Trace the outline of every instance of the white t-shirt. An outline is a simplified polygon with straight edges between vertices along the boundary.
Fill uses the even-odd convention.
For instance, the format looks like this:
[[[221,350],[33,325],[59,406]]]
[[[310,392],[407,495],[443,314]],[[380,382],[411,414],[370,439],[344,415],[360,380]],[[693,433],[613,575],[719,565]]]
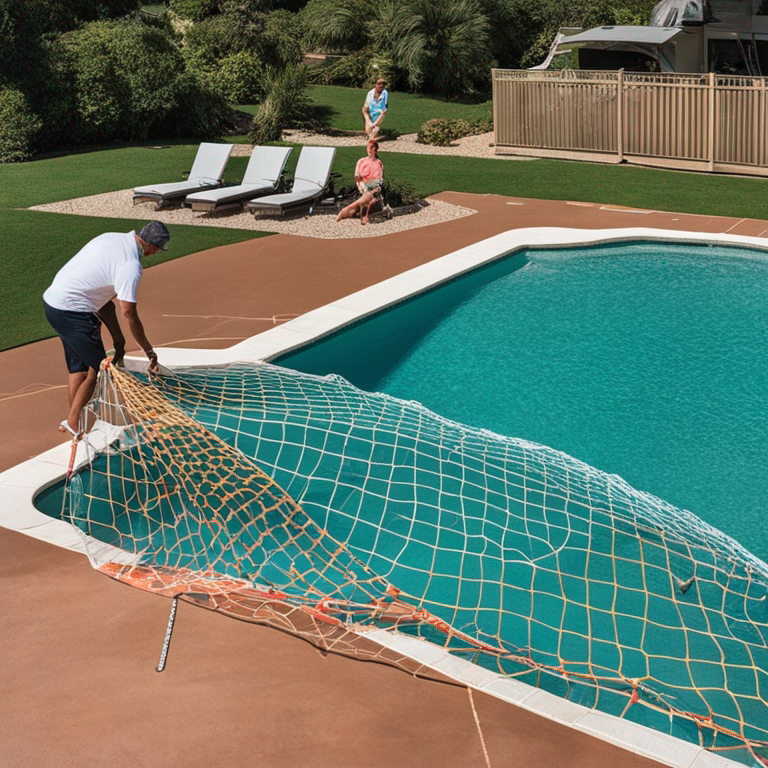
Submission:
[[[62,310],[85,312],[96,312],[115,296],[120,300],[136,303],[137,290],[142,274],[138,244],[133,231],[129,233],[104,233],[89,242],[59,270],[52,283],[43,296],[44,301],[51,307]]]

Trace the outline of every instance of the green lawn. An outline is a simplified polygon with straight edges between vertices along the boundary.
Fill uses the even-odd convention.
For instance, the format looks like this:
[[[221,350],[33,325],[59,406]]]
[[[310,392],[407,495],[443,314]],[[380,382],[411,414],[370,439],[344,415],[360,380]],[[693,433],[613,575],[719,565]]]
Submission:
[[[490,101],[483,104],[462,104],[410,93],[389,93],[389,108],[383,124],[385,128],[396,131],[400,134],[415,133],[425,121],[435,117],[451,118],[460,117],[470,120],[481,119],[491,116],[492,106]],[[364,126],[361,110],[368,89],[359,89],[334,86],[312,86],[309,90],[309,95],[322,117],[327,120],[330,128],[338,130],[353,131],[362,131]],[[257,107],[249,105],[241,105],[236,108],[254,115]]]
[[[764,192],[765,180],[687,173],[624,165],[608,165],[551,160],[521,161],[387,153],[387,142],[382,142],[380,152],[388,178],[411,183],[420,192],[426,195],[448,190],[477,193],[487,193],[543,199],[580,201],[697,214],[768,219],[768,199]],[[338,149],[334,168],[351,180],[356,160],[362,155],[363,148],[343,147]]]
[[[103,231],[124,231],[141,226],[142,221],[115,220],[19,210],[28,206],[132,187],[153,181],[179,179],[195,158],[196,145],[174,145],[135,147],[88,152],[18,164],[0,165],[0,254],[2,266],[0,294],[4,315],[0,328],[0,350],[52,335],[41,312],[40,296],[60,266],[91,238]],[[674,172],[648,168],[546,160],[514,161],[389,153],[385,141],[380,149],[388,178],[409,183],[425,196],[447,190],[579,201],[699,214],[768,219],[768,201],[764,193],[765,180]],[[148,259],[150,265],[216,246],[262,236],[252,231],[190,226],[173,226],[170,252]],[[349,183],[363,147],[339,147],[334,168]],[[231,157],[224,179],[240,179],[248,159]],[[299,154],[298,148],[293,152],[286,169],[291,174]],[[141,211],[142,216],[151,217],[151,211]]]
[[[0,257],[2,265],[0,284],[0,305],[2,309],[0,328],[0,350],[53,335],[42,313],[41,296],[58,269],[90,239],[105,231],[128,231],[141,227],[151,215],[151,208],[137,209],[136,214],[147,218],[131,220],[75,216],[24,210],[28,206],[117,190],[157,181],[181,179],[182,172],[191,168],[197,146],[176,145],[160,148],[138,147],[88,152],[24,163],[0,165]],[[255,231],[191,226],[173,226],[170,250],[145,260],[147,267],[205,249],[264,236]],[[226,177],[237,178],[244,170],[248,158],[231,158]]]

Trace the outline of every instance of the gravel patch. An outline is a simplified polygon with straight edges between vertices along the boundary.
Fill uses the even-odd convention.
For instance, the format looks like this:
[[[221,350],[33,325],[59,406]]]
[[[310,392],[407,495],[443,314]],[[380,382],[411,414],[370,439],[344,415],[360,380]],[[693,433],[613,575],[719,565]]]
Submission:
[[[168,224],[211,226],[289,234],[326,239],[374,237],[449,221],[474,214],[475,210],[451,204],[429,197],[417,212],[394,216],[390,221],[381,216],[374,216],[367,226],[361,226],[360,218],[335,221],[336,209],[318,207],[312,216],[301,214],[283,217],[260,213],[256,215],[244,212],[223,211],[219,213],[199,213],[186,208],[176,208],[154,211],[154,203],[141,203],[134,206],[132,202],[132,189],[37,206],[30,209],[58,213],[117,218],[158,220]]]
[[[311,217],[304,214],[281,216],[228,211],[217,213],[201,213],[182,208],[154,211],[154,203],[143,203],[133,206],[131,189],[33,207],[34,210],[91,216],[156,220],[171,224],[199,225],[272,232],[327,239],[374,237],[449,221],[477,213],[473,209],[457,206],[432,198],[426,200],[424,206],[415,212],[396,216],[389,220],[376,216],[363,228],[358,218],[335,222],[336,211],[330,208],[318,208]],[[417,154],[471,157],[504,160],[532,161],[538,158],[495,155],[492,132],[460,138],[447,148],[417,143],[417,133],[402,135],[393,140],[386,139],[380,140],[381,153],[394,152]],[[283,140],[305,145],[324,146],[358,146],[363,151],[367,141],[364,134],[334,136],[299,130],[284,131]],[[235,156],[250,156],[253,147],[248,144],[235,144],[231,153]]]
[[[498,155],[494,154],[493,132],[460,138],[449,146],[445,147],[421,144],[416,141],[417,133],[402,135],[393,140],[379,139],[381,153],[394,152],[417,154],[472,157],[503,160],[534,161],[539,158],[518,156]],[[317,146],[357,146],[364,148],[366,144],[365,134],[334,136],[299,130],[288,130],[283,133],[282,140],[289,142]],[[233,155],[242,156],[250,156],[252,147],[247,144],[234,145]]]

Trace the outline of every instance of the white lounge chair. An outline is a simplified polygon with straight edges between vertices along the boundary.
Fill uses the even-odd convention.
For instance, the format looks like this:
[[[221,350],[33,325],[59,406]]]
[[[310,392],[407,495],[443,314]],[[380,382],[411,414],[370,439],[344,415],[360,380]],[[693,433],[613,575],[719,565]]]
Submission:
[[[156,202],[156,210],[168,204],[181,202],[189,194],[207,188],[216,188],[221,186],[224,170],[233,148],[233,144],[219,144],[202,142],[198,150],[194,163],[186,181],[157,184],[133,188],[133,203],[152,201]]]
[[[307,207],[311,215],[316,204],[326,193],[336,152],[334,147],[312,147],[304,146],[297,163],[292,191],[287,193],[268,195],[248,202],[245,207],[254,214],[258,212],[284,213]]]
[[[241,207],[246,201],[276,191],[288,157],[292,151],[292,147],[272,147],[256,146],[253,150],[241,183],[235,186],[223,187],[196,192],[186,196],[184,206],[191,207],[193,211],[213,211],[236,206]]]

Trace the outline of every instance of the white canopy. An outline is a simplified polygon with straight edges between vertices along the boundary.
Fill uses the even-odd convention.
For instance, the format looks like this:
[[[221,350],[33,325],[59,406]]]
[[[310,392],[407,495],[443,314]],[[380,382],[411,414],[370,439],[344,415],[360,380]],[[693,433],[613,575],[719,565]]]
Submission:
[[[565,37],[561,40],[558,47],[562,51],[577,46],[592,43],[619,44],[623,43],[649,45],[662,45],[683,31],[680,27],[610,26],[605,26],[592,29]]]

